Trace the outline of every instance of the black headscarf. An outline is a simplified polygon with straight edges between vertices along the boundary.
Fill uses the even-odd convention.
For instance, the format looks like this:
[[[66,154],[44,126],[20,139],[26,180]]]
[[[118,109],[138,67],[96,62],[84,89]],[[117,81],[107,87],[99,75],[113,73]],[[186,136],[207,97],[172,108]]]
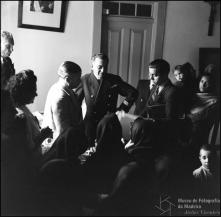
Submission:
[[[157,144],[156,145],[157,128],[157,124],[155,120],[149,119],[144,119],[140,117],[134,121],[134,122],[131,129],[131,141],[135,144],[129,149],[129,153],[133,155],[137,161],[149,160],[153,159]]]
[[[109,153],[117,152],[118,150],[123,148],[123,144],[121,143],[122,133],[122,128],[120,123],[116,114],[108,114],[104,116],[104,117],[99,123],[97,127],[97,145],[96,152],[99,153]]]

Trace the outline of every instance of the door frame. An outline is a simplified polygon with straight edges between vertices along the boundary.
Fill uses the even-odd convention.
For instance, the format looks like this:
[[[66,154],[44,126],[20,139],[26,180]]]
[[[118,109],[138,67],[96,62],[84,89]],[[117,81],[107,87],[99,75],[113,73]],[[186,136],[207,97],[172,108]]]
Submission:
[[[153,29],[152,38],[154,43],[151,44],[150,60],[152,60],[163,57],[164,38],[165,30],[166,13],[167,7],[167,1],[153,1],[154,10],[153,11],[153,20],[154,18]],[[101,52],[101,42],[102,22],[102,1],[94,1],[93,8],[93,37],[92,42],[93,40],[92,49],[92,55],[96,53],[97,53]]]

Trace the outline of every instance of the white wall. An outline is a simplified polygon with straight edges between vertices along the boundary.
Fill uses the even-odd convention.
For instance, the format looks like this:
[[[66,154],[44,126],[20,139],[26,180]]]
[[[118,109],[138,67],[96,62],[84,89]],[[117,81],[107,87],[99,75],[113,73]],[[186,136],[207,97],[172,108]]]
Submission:
[[[220,47],[220,4],[217,5],[217,12],[215,21],[213,35],[208,37],[208,32],[210,8],[209,4],[203,1],[168,1],[167,7],[166,24],[165,28],[164,45],[163,58],[167,60],[171,65],[172,70],[175,65],[184,63],[185,62],[190,62],[198,72],[199,58],[199,47]]]
[[[93,1],[69,1],[65,25],[65,29],[64,33],[31,29],[21,28],[17,28],[18,12],[18,1],[13,2],[7,1],[1,1],[1,29],[7,30],[13,34],[15,42],[14,51],[11,56],[17,73],[21,70],[29,68],[33,70],[37,76],[38,80],[37,82],[38,94],[34,103],[29,107],[33,111],[38,110],[43,111],[47,93],[50,87],[57,79],[57,75],[56,73],[59,66],[63,61],[68,60],[73,61],[80,65],[84,74],[90,72],[90,60],[92,53],[92,41],[93,19]]]

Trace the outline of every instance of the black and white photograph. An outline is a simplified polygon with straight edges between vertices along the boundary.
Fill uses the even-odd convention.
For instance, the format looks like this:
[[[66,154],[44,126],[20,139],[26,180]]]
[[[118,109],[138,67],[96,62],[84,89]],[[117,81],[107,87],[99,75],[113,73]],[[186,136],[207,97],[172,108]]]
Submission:
[[[1,216],[220,216],[220,1],[117,1],[1,1],[1,196]]]
[[[54,1],[30,1],[30,11],[38,12],[49,13],[53,13],[54,9]]]

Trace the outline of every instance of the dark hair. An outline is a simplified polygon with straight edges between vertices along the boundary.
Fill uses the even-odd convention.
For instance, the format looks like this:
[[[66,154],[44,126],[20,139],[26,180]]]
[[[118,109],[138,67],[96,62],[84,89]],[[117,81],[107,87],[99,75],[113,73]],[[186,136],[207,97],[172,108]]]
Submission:
[[[176,65],[174,69],[174,71],[177,70],[181,72],[183,75],[184,73],[185,78],[189,77],[188,78],[190,77],[189,68],[188,70],[189,66],[185,64],[182,65]]]
[[[30,96],[35,94],[36,92],[36,87],[37,77],[35,76],[33,71],[29,69],[25,70],[24,70],[16,74],[11,77],[8,84],[7,89],[10,93],[13,101],[15,105],[24,105],[28,103],[30,99]]]
[[[174,69],[175,70],[173,71],[178,70],[182,72],[182,65],[176,65]]]
[[[14,45],[14,41],[13,36],[10,32],[2,30],[1,31],[1,40],[5,40],[10,41],[8,42]]]
[[[215,154],[215,147],[211,146],[213,145],[207,144],[202,145],[200,148],[200,152],[202,150],[209,151],[213,154]]]
[[[108,55],[106,55],[102,53],[98,53],[98,54],[93,55],[91,59],[93,61],[97,58],[98,58],[104,61],[108,64],[109,60],[107,56]]]
[[[149,64],[149,68],[153,68],[157,69],[157,72],[161,75],[168,75],[170,71],[170,65],[166,60],[162,59],[157,59],[153,61]]]
[[[76,74],[81,73],[81,67],[77,64],[73,62],[69,61],[64,61],[66,62],[63,62],[60,66],[58,70],[58,74],[62,77],[66,77],[64,76],[71,74]]]

